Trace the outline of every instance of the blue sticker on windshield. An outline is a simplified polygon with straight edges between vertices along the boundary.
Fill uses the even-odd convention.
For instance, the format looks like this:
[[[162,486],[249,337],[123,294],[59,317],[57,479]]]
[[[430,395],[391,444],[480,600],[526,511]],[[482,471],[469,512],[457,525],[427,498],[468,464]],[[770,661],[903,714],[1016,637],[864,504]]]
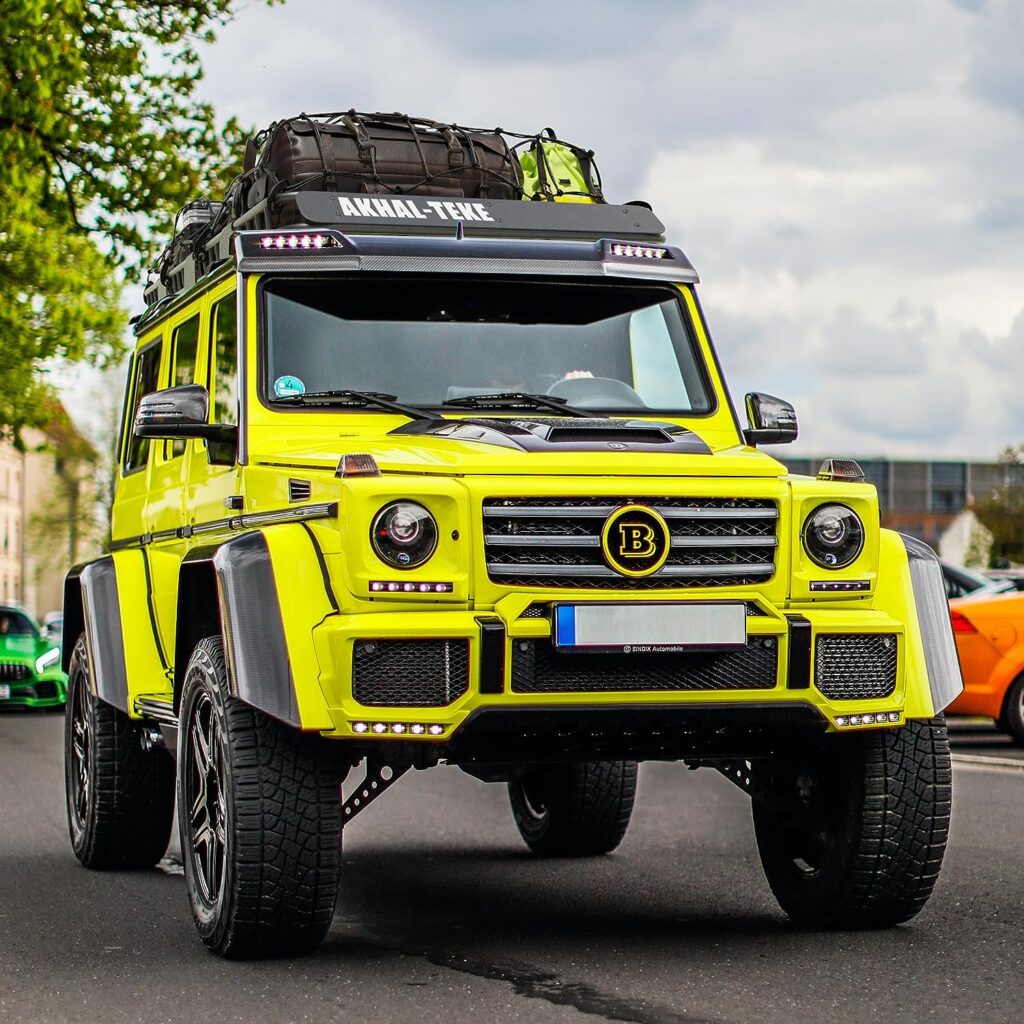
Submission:
[[[287,397],[304,394],[306,390],[305,386],[301,379],[291,375],[284,375],[277,378],[274,382],[273,388],[275,396],[279,398]]]

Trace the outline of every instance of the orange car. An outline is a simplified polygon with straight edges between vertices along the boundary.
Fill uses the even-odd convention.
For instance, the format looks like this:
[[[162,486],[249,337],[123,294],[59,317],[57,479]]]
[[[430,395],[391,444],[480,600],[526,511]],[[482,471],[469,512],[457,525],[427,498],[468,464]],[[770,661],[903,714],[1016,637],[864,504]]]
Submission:
[[[947,708],[947,714],[978,715],[994,718],[1001,729],[1013,736],[1018,743],[1024,744],[1024,593],[1012,593],[956,599],[950,602],[952,623],[965,685],[962,694]]]

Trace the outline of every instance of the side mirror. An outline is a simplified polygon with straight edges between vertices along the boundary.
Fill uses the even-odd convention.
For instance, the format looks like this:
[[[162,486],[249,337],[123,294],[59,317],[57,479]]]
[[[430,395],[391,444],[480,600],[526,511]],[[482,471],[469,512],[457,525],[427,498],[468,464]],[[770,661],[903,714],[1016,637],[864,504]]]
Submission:
[[[796,413],[792,405],[781,399],[762,393],[748,393],[745,397],[748,420],[750,427],[743,432],[745,441],[751,445],[770,443],[788,443],[796,440],[798,433]]]
[[[233,449],[237,442],[237,427],[229,424],[211,424],[207,422],[209,413],[209,394],[203,385],[189,384],[162,390],[143,396],[140,402],[134,425],[134,435],[141,438],[164,439],[179,439],[200,438],[209,442],[210,447],[230,445]]]

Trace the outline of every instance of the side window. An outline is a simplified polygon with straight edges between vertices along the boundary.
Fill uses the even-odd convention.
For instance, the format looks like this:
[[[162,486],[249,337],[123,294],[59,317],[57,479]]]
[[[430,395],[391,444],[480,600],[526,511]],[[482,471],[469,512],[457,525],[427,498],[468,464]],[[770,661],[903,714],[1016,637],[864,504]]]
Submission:
[[[212,422],[224,424],[237,424],[237,318],[235,295],[230,295],[219,301],[214,307],[212,319],[213,328],[210,390],[213,408]]]
[[[198,349],[200,319],[198,315],[188,320],[175,329],[172,338],[172,353],[171,386],[178,386],[193,383]],[[171,442],[170,457],[177,457],[182,455],[185,449],[185,443],[182,439]]]
[[[126,474],[144,466],[147,462],[149,450],[149,439],[137,438],[133,432],[133,426],[142,397],[157,390],[162,345],[158,342],[139,352],[136,357],[133,376],[134,384],[129,414],[126,418],[125,427],[127,435],[127,443],[125,447],[124,470]]]

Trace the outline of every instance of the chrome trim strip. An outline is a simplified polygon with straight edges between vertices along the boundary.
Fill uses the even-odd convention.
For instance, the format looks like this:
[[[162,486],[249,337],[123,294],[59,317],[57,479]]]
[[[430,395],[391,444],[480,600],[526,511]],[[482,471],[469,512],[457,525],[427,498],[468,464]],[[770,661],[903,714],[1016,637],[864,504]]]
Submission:
[[[561,536],[556,534],[506,535],[485,536],[485,545],[491,547],[542,547],[549,546],[573,548],[600,548],[600,538],[596,536]],[[778,542],[775,536],[761,536],[739,537],[730,535],[722,537],[672,537],[671,548],[719,548],[742,547],[776,547]]]
[[[596,565],[561,565],[517,563],[513,564],[489,564],[486,569],[491,576],[516,576],[520,575],[577,577],[628,580],[633,577],[624,577],[610,569]],[[667,565],[649,576],[641,578],[652,579],[663,577],[704,577],[742,575],[759,575],[770,576],[776,571],[773,563],[744,563],[742,564],[702,566],[685,566]]]
[[[545,535],[497,535],[485,536],[485,542],[486,546],[536,547],[547,546],[593,548],[600,547],[600,538],[596,536],[564,536],[544,534]]]
[[[182,539],[201,534],[220,532],[226,530],[242,530],[259,526],[298,522],[327,518],[338,518],[338,502],[328,502],[260,513],[250,513],[175,529],[114,540],[110,545],[111,551],[144,546],[163,540]]]
[[[708,537],[671,537],[671,548],[711,548],[734,547],[776,547],[778,543],[776,536],[766,536],[757,535],[746,537],[733,536],[721,537],[712,536]]]
[[[543,518],[605,518],[626,501],[615,505],[597,506],[513,506],[507,507],[485,506],[483,510],[484,517],[505,518],[538,517]],[[654,508],[664,519],[779,519],[778,508],[759,508],[751,509],[731,508],[677,508],[655,505]]]

